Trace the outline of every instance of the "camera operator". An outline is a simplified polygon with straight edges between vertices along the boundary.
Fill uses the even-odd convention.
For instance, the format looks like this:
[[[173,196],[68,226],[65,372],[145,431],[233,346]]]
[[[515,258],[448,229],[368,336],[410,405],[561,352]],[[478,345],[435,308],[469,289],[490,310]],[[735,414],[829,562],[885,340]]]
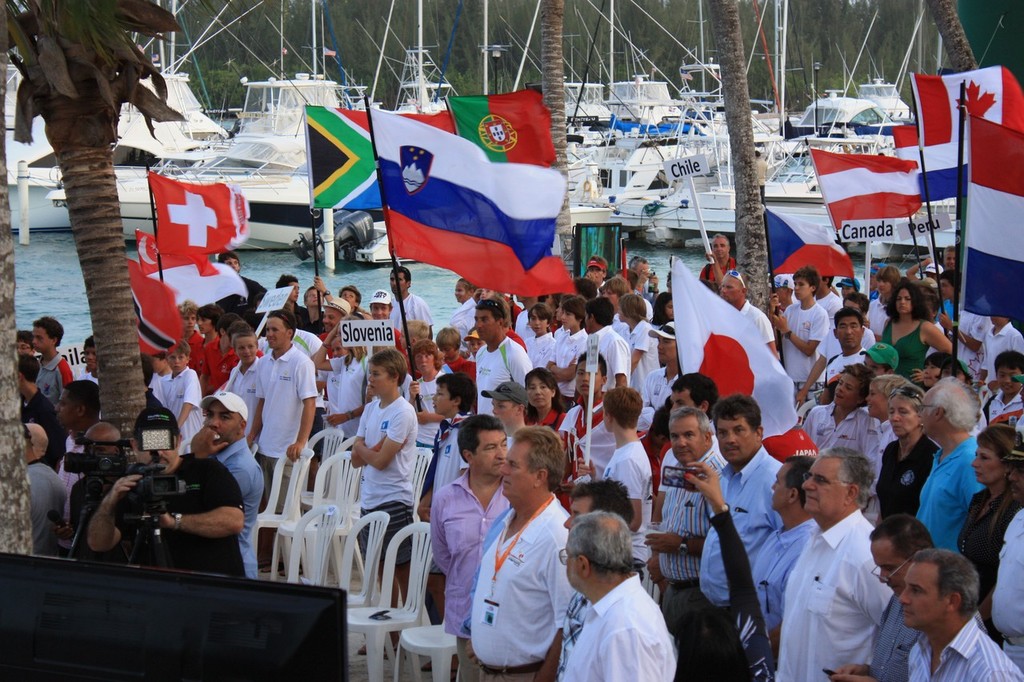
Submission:
[[[138,520],[156,517],[152,534],[162,542],[174,568],[239,576],[245,575],[237,537],[244,525],[241,491],[233,476],[221,463],[213,459],[198,459],[191,455],[179,455],[177,448],[181,440],[175,415],[165,408],[144,410],[137,419],[134,431],[136,448],[147,442],[148,435],[155,430],[167,433],[170,447],[140,454],[154,465],[163,465],[161,476],[176,476],[184,485],[184,493],[168,493],[154,504],[151,500],[141,500],[146,506],[143,514],[132,508],[132,490],[145,488],[138,483],[152,473],[127,475],[117,480],[91,519],[88,529],[88,544],[91,549],[100,552],[110,550],[121,541],[123,531],[134,531],[129,520],[134,512]],[[151,565],[156,561],[151,557],[141,557],[139,563]]]

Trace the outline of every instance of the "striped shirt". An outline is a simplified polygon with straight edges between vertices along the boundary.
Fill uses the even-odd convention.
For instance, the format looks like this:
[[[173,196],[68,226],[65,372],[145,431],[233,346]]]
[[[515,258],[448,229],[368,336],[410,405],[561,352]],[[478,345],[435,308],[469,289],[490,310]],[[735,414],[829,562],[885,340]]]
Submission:
[[[931,674],[932,651],[927,638],[922,634],[910,652],[909,667],[909,678],[911,682],[958,682],[969,680],[992,682],[1024,682],[1024,674],[1003,652],[976,623],[973,618],[966,622],[950,643],[941,651],[938,669]]]
[[[903,608],[898,596],[893,595],[883,613],[874,645],[870,667],[870,676],[881,682],[907,682],[909,678],[908,659],[911,650],[920,632],[905,626],[903,618]]]
[[[685,538],[682,550],[676,553],[659,555],[660,570],[667,579],[674,581],[683,581],[694,580],[699,577],[700,557],[692,555],[685,551],[685,540],[686,536],[706,537],[710,526],[710,516],[705,499],[699,492],[665,486],[662,486],[665,496],[662,515],[662,531],[677,533]],[[713,448],[699,460],[720,472],[727,462]]]

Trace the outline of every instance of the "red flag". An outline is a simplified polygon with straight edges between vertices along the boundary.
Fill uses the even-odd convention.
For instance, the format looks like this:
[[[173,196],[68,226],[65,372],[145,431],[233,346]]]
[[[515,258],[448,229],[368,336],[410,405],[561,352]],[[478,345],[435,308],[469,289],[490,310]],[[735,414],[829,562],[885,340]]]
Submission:
[[[448,103],[458,135],[470,140],[482,149],[493,162],[525,163],[549,167],[555,163],[555,153],[551,136],[551,121],[550,112],[544,104],[542,95],[538,91],[526,89],[510,93],[482,96],[448,97]]]
[[[177,343],[181,333],[181,320],[175,301],[175,295],[172,289],[158,280],[146,276],[140,264],[130,259],[127,259],[132,292],[137,318],[138,333],[140,346],[143,352],[152,354],[169,350]]]
[[[232,294],[247,295],[247,289],[241,277],[229,266],[218,263],[211,263],[206,256],[199,255],[193,256],[163,254],[159,261],[163,269],[163,280],[175,294],[178,303],[188,299],[200,305],[214,302]],[[159,278],[157,250],[153,236],[137,230],[136,237],[141,271],[149,278]]]
[[[839,230],[845,222],[852,220],[867,220],[910,217],[922,206],[918,182],[918,165],[916,161],[876,155],[837,154],[811,148],[811,156],[819,182],[822,196],[833,222],[834,227]]]
[[[158,230],[157,246],[162,254],[206,254],[219,253],[243,243],[248,237],[248,225],[249,209],[247,201],[237,186],[221,184],[194,184],[180,182],[151,172],[148,177],[157,212]]]

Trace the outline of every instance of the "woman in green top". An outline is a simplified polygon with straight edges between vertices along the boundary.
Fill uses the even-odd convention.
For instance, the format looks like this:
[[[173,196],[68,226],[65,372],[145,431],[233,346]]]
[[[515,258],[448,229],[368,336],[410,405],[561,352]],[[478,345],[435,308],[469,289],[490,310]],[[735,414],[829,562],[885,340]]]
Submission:
[[[913,371],[923,368],[929,346],[939,352],[951,353],[951,343],[938,326],[928,319],[929,315],[918,285],[904,277],[895,287],[887,305],[887,312],[890,318],[883,331],[882,342],[889,344],[895,348],[899,354],[900,363],[895,369],[895,373],[909,379]]]

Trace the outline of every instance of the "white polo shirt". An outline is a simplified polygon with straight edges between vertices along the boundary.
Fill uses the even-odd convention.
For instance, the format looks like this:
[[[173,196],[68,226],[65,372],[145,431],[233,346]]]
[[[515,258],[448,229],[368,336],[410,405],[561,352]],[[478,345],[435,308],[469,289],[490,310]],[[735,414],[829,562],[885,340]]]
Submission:
[[[361,508],[369,510],[377,508],[387,502],[397,501],[412,507],[415,497],[412,488],[412,475],[416,454],[417,416],[413,406],[401,396],[384,408],[380,407],[380,401],[376,399],[367,404],[359,424],[358,436],[363,438],[366,446],[372,448],[386,438],[403,445],[387,467],[380,469],[367,465],[362,468]]]
[[[880,432],[878,420],[868,415],[866,408],[860,407],[854,410],[841,422],[837,425],[834,419],[834,404],[816,406],[811,409],[804,421],[802,428],[820,450],[830,447],[848,447],[865,454],[876,451]]]
[[[525,377],[533,368],[526,351],[517,343],[506,337],[493,352],[488,351],[487,346],[482,346],[475,355],[476,367],[476,378],[478,393],[477,414],[492,414],[491,399],[484,396],[483,391],[493,391],[500,384],[511,380],[525,387]]]
[[[508,534],[507,529],[514,512],[506,515],[496,536],[482,551],[479,579],[473,598],[471,627],[474,652],[483,663],[494,668],[521,666],[543,660],[555,636],[562,624],[572,591],[567,578],[566,569],[557,557],[566,544],[568,531],[563,525],[568,515],[553,495],[546,507],[524,530],[499,571],[495,572],[496,561],[501,552],[508,548],[515,536]]]
[[[285,456],[288,447],[296,441],[303,411],[303,401],[308,398],[316,398],[315,369],[311,360],[294,343],[279,358],[275,358],[272,352],[263,356],[255,366],[258,379],[256,397],[264,401],[262,415],[262,429],[258,439],[260,453],[268,457],[277,458]]]
[[[752,305],[749,301],[745,301],[743,307],[738,311],[748,318],[756,327],[761,337],[765,344],[773,343],[775,340],[775,334],[771,324],[764,312]]]
[[[410,293],[402,302],[407,320],[418,320],[432,326],[433,322],[429,306],[424,299],[414,294]],[[393,297],[393,305],[390,318],[396,329],[401,329],[401,315],[398,302],[397,297]]]
[[[599,353],[605,360],[607,367],[607,378],[605,386],[605,392],[615,387],[615,379],[617,374],[623,374],[626,378],[626,383],[628,387],[631,371],[631,358],[629,344],[610,325],[593,333],[599,337]]]
[[[165,399],[164,406],[176,416],[179,416],[185,404],[191,405],[192,409],[185,421],[180,427],[182,442],[187,445],[195,434],[202,428],[203,422],[202,412],[200,405],[202,398],[199,379],[195,370],[187,367],[176,376],[169,374],[164,377],[164,385],[161,393]]]
[[[555,334],[554,361],[556,366],[563,369],[575,364],[582,353],[586,351],[588,334],[583,328],[574,334],[570,334],[563,326]],[[559,389],[563,396],[570,398],[575,397],[575,377],[565,381],[559,381]]]
[[[248,409],[249,417],[246,424],[245,432],[248,437],[251,430],[259,399],[257,396],[258,378],[257,366],[262,358],[258,357],[244,374],[241,369],[241,364],[236,365],[231,371],[227,382],[223,390],[234,393],[243,399]]]
[[[650,461],[642,444],[637,440],[616,449],[604,470],[602,478],[616,480],[625,486],[629,499],[640,500],[642,517],[640,527],[632,533],[633,560],[646,561],[651,556],[650,548],[644,543],[646,527],[650,524],[653,503],[652,476]]]

